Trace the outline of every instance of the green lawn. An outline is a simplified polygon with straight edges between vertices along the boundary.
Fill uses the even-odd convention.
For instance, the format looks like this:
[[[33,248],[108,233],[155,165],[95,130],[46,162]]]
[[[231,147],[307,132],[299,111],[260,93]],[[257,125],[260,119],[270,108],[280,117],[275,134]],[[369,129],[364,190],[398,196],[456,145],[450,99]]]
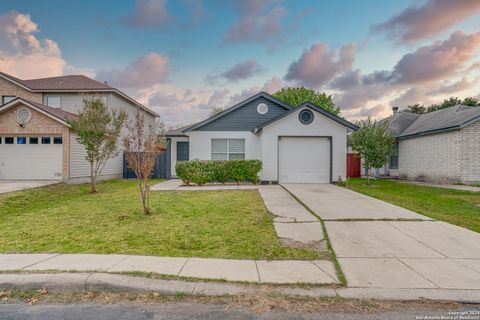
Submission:
[[[365,179],[350,179],[348,182],[348,187],[353,190],[391,203],[397,205],[438,220],[444,221],[473,230],[480,233],[480,194],[471,192],[417,185],[388,180],[372,181],[372,187],[367,187]]]
[[[288,248],[282,247],[275,234],[271,219],[256,190],[164,192],[152,192],[151,202],[154,214],[150,216],[142,216],[141,206],[134,181],[115,180],[99,183],[99,194],[90,195],[88,185],[71,186],[67,185],[57,185],[36,189],[0,195],[0,253],[27,252],[86,253],[116,253],[170,256],[185,256],[264,259],[313,259],[319,256],[314,250]]]

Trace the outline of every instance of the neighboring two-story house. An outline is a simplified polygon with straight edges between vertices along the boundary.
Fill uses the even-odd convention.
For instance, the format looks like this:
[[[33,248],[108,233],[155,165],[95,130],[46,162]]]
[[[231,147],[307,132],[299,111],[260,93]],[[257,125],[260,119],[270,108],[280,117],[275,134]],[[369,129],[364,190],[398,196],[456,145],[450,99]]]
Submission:
[[[156,114],[119,90],[106,84],[81,75],[73,75],[25,80],[0,72],[0,179],[23,179],[56,180],[72,183],[89,181],[90,173],[90,165],[85,159],[85,148],[76,141],[75,135],[70,129],[66,120],[75,118],[77,113],[82,109],[84,99],[100,99],[112,110],[125,111],[131,120],[139,108],[144,111],[146,128],[155,125]],[[123,152],[119,151],[118,156],[108,161],[102,173],[102,178],[121,178],[123,171]]]

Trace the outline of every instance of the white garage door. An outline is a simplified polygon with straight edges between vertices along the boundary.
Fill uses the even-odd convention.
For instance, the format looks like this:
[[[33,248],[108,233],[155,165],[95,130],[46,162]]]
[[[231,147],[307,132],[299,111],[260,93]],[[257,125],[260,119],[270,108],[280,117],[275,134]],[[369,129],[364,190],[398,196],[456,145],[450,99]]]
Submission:
[[[284,183],[330,183],[330,142],[329,138],[308,137],[281,137],[279,141],[279,182]]]
[[[49,137],[45,136],[41,137],[8,137],[2,136],[0,147],[0,179],[27,179],[50,180],[58,180],[62,179],[62,141],[60,137]]]

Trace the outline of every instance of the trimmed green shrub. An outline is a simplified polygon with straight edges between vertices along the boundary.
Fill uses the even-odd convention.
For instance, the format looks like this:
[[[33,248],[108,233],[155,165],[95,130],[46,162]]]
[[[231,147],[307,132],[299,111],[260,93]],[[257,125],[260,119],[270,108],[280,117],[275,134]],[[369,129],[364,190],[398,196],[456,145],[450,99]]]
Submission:
[[[179,161],[176,165],[176,175],[181,178],[185,185],[189,185],[193,183],[200,185],[212,182],[219,182],[223,184],[229,180],[234,181],[238,184],[243,181],[248,181],[256,184],[258,179],[258,174],[262,168],[262,162],[259,160],[193,160],[189,161]]]

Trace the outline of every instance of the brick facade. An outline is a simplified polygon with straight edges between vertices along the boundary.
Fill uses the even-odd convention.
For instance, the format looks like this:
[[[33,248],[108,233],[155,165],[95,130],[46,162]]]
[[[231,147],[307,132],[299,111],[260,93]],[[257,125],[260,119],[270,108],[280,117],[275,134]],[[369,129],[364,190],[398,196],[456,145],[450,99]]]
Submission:
[[[399,160],[398,177],[413,180],[420,180],[451,183],[457,182],[468,183],[480,183],[480,121],[476,123],[459,130],[403,140],[399,142]]]
[[[57,135],[62,135],[62,174],[63,180],[67,181],[69,178],[69,149],[70,147],[69,128],[55,120],[41,113],[31,109],[32,115],[31,121],[22,128],[15,120],[15,111],[24,105],[18,105],[20,106],[13,107],[0,114],[0,135],[5,136],[28,136],[33,135],[37,136],[42,134],[52,136]]]
[[[2,95],[3,96],[14,96],[30,100],[37,102],[42,103],[42,93],[35,92],[31,92],[11,82],[0,77],[0,99]],[[1,105],[1,100],[0,103]]]

